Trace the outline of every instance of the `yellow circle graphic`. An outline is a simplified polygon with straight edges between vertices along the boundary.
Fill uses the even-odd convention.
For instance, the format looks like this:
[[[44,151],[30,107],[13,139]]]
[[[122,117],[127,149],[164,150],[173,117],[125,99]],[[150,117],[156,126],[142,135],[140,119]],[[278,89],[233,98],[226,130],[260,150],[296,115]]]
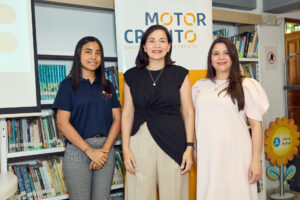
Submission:
[[[0,3],[0,24],[9,24],[13,23],[16,19],[16,13],[14,9],[8,5]]]
[[[163,22],[163,20],[164,16],[169,15],[170,15],[170,21],[168,23],[164,22],[163,25],[168,26],[172,24],[173,20],[173,17],[169,14],[171,13],[166,12],[162,14],[160,18],[160,21]]]
[[[196,39],[196,35],[194,32],[193,36],[194,36],[193,39],[189,39],[188,41],[189,43],[193,43]],[[188,30],[188,32],[187,30],[184,36],[186,40],[188,37],[187,35],[190,33],[193,33],[193,31],[192,30]]]
[[[192,24],[195,23],[195,15],[192,13],[187,13],[185,17],[184,15],[184,21],[186,25],[190,26],[194,25]],[[187,16],[191,16],[193,19],[193,23],[189,23],[187,20]]]
[[[298,150],[299,142],[299,133],[293,119],[289,119],[289,120],[285,117],[281,118],[276,118],[276,120],[270,123],[269,129],[266,130],[266,136],[264,140],[266,156],[270,160],[272,165],[277,164],[279,167],[283,162],[286,166],[288,160],[292,160],[294,155],[297,154]]]
[[[10,33],[6,32],[0,32],[0,53],[6,53],[14,51],[18,46],[18,42],[15,36]]]

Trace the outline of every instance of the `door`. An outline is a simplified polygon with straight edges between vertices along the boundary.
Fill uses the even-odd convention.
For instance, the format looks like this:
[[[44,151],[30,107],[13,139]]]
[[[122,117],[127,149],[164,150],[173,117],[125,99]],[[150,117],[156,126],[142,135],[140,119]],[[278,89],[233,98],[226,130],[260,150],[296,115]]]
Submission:
[[[300,131],[300,90],[298,89],[292,89],[287,91],[288,99],[288,117],[294,120],[298,127],[298,131]],[[300,56],[295,56],[291,58],[290,58],[287,64],[287,84],[290,85],[296,85],[300,86]],[[291,55],[294,54],[300,54],[300,31],[296,32],[294,32],[286,34],[285,35],[285,56],[286,58]],[[300,24],[300,20],[295,21],[293,19],[293,23]],[[298,155],[300,155],[300,146],[299,148]]]

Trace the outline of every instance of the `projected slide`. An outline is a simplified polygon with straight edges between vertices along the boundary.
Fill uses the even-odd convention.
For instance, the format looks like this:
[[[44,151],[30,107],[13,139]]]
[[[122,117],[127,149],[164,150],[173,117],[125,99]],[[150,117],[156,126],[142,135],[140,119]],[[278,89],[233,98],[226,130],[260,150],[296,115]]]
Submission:
[[[32,38],[32,27],[28,27],[31,23],[31,13],[28,13],[27,9],[23,9],[28,7],[27,1],[13,0],[6,1],[0,0],[0,64],[0,72],[30,72],[31,59],[30,52],[32,48],[32,40],[29,39]]]

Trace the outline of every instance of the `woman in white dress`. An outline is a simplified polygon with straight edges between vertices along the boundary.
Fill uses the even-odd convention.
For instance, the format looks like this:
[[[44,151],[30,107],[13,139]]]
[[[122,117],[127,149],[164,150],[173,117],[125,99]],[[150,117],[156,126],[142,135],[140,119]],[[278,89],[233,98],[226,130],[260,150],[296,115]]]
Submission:
[[[261,164],[263,135],[262,128],[262,118],[269,106],[267,97],[263,89],[257,81],[249,78],[245,78],[241,76],[237,51],[234,44],[229,40],[223,38],[219,38],[213,42],[209,51],[208,58],[208,73],[206,79],[198,80],[193,86],[192,91],[195,113],[197,148],[197,200],[257,200],[257,189],[256,182],[262,177],[262,162]],[[250,134],[247,124],[247,120],[249,121],[252,134]]]

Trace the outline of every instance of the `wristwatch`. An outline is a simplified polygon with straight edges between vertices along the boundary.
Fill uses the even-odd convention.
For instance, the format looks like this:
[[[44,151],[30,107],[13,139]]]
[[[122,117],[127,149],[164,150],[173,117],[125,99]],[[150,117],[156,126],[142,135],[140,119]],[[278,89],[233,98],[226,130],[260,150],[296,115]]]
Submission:
[[[192,146],[194,150],[195,147],[194,142],[188,142],[187,141],[186,146]]]

